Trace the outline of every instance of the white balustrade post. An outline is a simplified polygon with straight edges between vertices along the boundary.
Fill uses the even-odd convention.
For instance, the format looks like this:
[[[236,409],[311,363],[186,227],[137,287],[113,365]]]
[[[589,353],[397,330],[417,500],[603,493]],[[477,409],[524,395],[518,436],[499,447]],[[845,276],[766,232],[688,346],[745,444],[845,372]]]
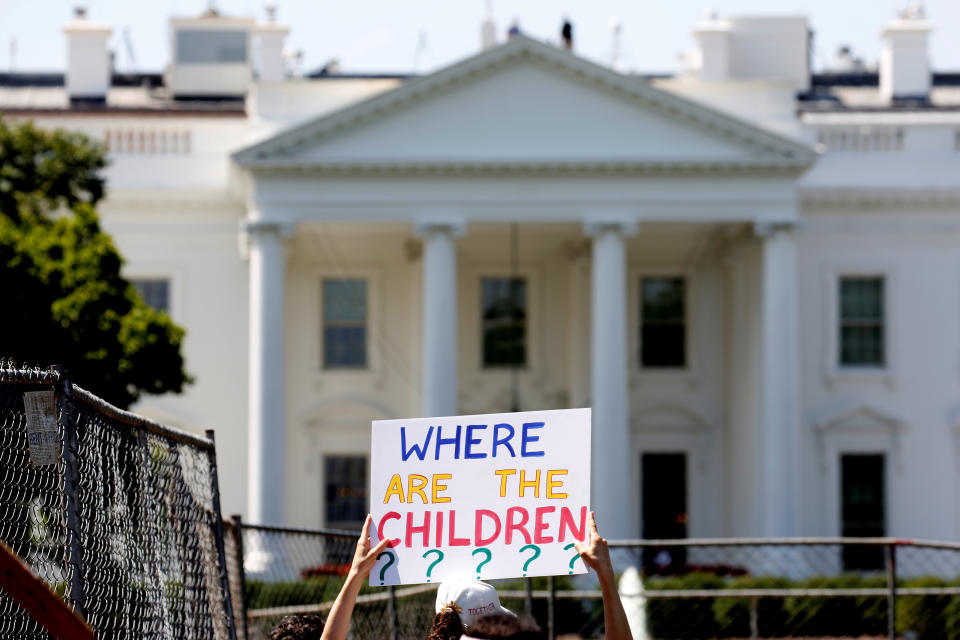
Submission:
[[[627,222],[601,223],[588,223],[585,230],[592,238],[592,276],[591,340],[592,368],[591,396],[593,413],[591,500],[602,532],[607,538],[628,538],[634,536],[632,521],[636,505],[635,490],[632,486],[628,382],[627,297],[627,272],[625,238],[634,233],[634,225]]]
[[[455,238],[465,233],[465,224],[459,223],[429,221],[417,223],[415,231],[423,240],[422,345],[422,416],[444,416],[457,414],[459,405],[457,321],[458,317],[457,282],[457,267]]]
[[[762,238],[762,369],[761,424],[762,452],[760,488],[763,536],[778,537],[799,535],[796,529],[798,502],[796,486],[799,416],[798,355],[798,292],[796,243],[793,225],[757,225],[755,232]]]
[[[245,224],[249,245],[249,394],[248,483],[248,521],[257,524],[283,525],[285,496],[285,434],[284,333],[285,239],[292,231],[289,225],[263,221],[252,221]]]

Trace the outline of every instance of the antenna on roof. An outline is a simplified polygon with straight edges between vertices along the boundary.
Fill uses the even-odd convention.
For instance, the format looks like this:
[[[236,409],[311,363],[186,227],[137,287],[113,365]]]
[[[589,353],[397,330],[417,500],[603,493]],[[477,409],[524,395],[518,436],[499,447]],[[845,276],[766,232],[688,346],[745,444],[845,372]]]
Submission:
[[[621,42],[622,24],[621,19],[617,16],[611,16],[609,23],[611,31],[611,66],[614,70],[619,71],[621,66],[620,60],[621,50]]]
[[[414,72],[418,71],[420,61],[423,53],[427,46],[427,36],[425,30],[421,29],[418,34],[418,38],[415,50],[413,64],[413,70]]]
[[[129,26],[125,26],[123,30],[123,38],[128,58],[129,59],[130,71],[135,72],[137,69],[137,65],[134,50],[132,39]]]

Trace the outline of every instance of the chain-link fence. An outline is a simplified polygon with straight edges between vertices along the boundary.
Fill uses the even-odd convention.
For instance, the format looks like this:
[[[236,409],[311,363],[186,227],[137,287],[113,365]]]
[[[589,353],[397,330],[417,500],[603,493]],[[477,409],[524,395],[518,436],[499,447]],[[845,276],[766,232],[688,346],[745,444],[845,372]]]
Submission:
[[[611,555],[619,581],[621,596],[633,629],[658,640],[725,638],[960,638],[960,545],[886,539],[839,539],[611,541]],[[244,546],[258,555],[247,559],[247,591],[250,638],[263,638],[280,618],[291,613],[327,613],[341,586],[355,547],[357,532],[322,531],[244,526]],[[603,610],[596,578],[592,575],[493,581],[505,607],[532,615],[552,638],[591,638],[603,636]],[[363,589],[354,614],[352,638],[425,638],[432,622],[436,585]]]
[[[15,368],[0,361],[0,538],[90,624],[98,638],[236,638],[227,572],[212,431],[206,439],[179,432],[118,409],[74,385],[60,372]],[[48,634],[7,595],[0,593],[0,637],[47,638]]]

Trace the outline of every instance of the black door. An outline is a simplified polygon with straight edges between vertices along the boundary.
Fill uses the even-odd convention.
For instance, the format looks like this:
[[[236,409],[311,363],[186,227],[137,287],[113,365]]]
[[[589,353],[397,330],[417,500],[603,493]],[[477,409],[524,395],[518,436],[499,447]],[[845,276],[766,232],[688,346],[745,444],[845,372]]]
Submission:
[[[687,537],[687,456],[682,453],[650,453],[641,455],[642,493],[642,536],[646,539],[678,539]],[[672,573],[682,568],[686,563],[686,549],[682,547],[644,548],[643,561],[646,573]]]
[[[843,454],[841,458],[841,534],[846,537],[883,537],[885,533],[885,493],[884,472],[885,462],[883,454]],[[843,569],[849,571],[868,571],[884,569],[884,551],[883,547],[845,546],[842,553]]]

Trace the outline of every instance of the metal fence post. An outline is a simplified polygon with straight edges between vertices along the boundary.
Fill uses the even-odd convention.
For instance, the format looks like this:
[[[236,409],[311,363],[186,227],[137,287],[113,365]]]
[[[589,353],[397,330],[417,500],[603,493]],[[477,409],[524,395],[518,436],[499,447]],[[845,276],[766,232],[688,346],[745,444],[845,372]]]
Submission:
[[[888,591],[888,636],[889,640],[896,640],[896,610],[897,598],[896,575],[896,543],[891,543],[887,545],[887,569]]]
[[[389,597],[388,602],[388,611],[390,626],[390,636],[391,640],[398,640],[399,636],[398,621],[398,613],[396,599],[396,588],[393,584],[388,587],[388,593]]]
[[[758,605],[759,599],[756,595],[750,598],[750,626],[751,640],[759,640],[759,614]]]
[[[556,590],[555,576],[548,576],[548,587],[549,593],[548,600],[547,623],[547,630],[548,640],[555,640],[555,612]]]
[[[66,507],[69,564],[74,568],[71,573],[69,591],[76,612],[85,618],[83,579],[83,553],[79,515],[78,495],[79,473],[76,452],[78,448],[77,429],[77,417],[72,385],[68,374],[59,367],[53,367],[59,375],[56,383],[57,389],[63,396],[63,401],[61,414],[64,436],[62,444],[62,457],[64,465],[64,490]]]
[[[248,607],[244,563],[243,528],[242,518],[240,514],[235,514],[230,517],[233,523],[235,534],[235,549],[236,556],[235,560],[237,564],[240,582],[242,602],[238,604],[242,605],[243,638],[249,638],[248,618],[247,613]]]
[[[221,508],[219,494],[219,485],[215,447],[209,454],[210,460],[210,476],[214,517],[214,532],[217,556],[220,567],[220,581],[224,599],[224,613],[227,617],[228,631],[229,640],[237,640],[235,621],[233,613],[231,591],[230,591],[225,549],[223,538],[223,528]],[[213,443],[215,443],[214,430],[205,430],[205,436]]]
[[[528,616],[533,617],[533,597],[532,578],[525,578],[525,611]]]

